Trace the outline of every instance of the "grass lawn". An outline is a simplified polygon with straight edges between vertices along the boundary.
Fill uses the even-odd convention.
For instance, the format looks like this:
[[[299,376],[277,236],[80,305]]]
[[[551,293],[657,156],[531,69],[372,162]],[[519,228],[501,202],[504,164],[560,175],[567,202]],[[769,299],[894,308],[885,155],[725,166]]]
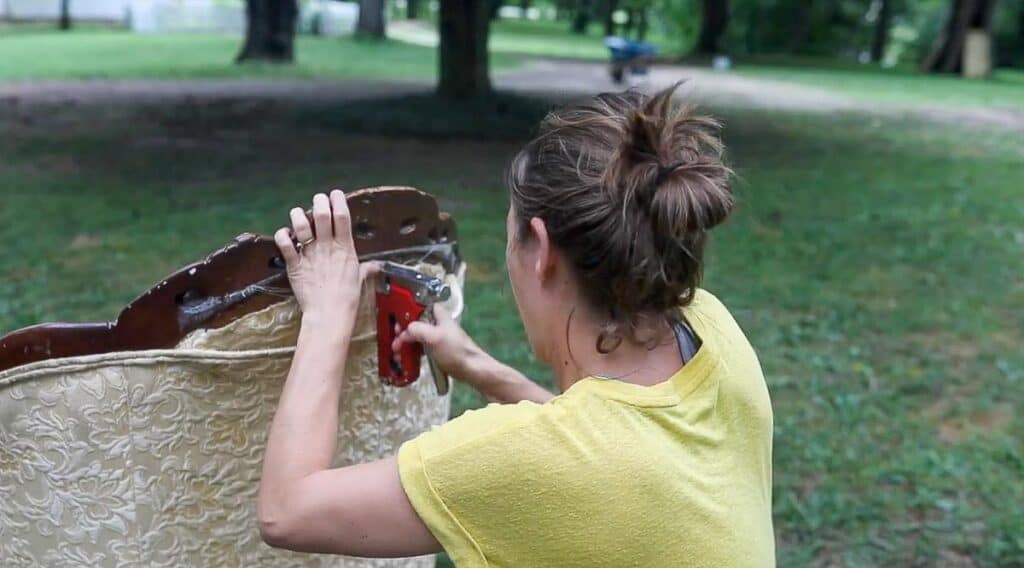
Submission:
[[[605,61],[609,58],[609,53],[604,44],[604,35],[603,24],[594,21],[588,26],[586,34],[570,34],[570,21],[498,20],[492,23],[489,48],[495,53],[505,53],[589,59]],[[653,30],[649,35],[648,40],[659,48],[662,53],[672,53],[678,49],[667,37]]]
[[[33,27],[26,31],[7,33],[0,27],[0,81],[43,79],[135,78],[164,78],[171,79],[225,77],[296,78],[433,78],[436,74],[437,62],[435,49],[391,41],[361,41],[349,38],[324,38],[301,36],[297,39],[297,64],[288,66],[265,64],[235,65],[233,60],[241,45],[241,39],[233,36],[195,34],[191,35],[137,35],[123,30],[93,29],[63,33]],[[498,55],[492,62],[499,69],[516,65],[518,58]]]
[[[384,78],[432,79],[437,71],[436,49],[394,41],[373,42],[344,38],[321,38],[300,35],[297,41],[297,64],[289,66],[260,64],[236,65],[232,61],[240,46],[241,38],[217,35],[137,35],[121,30],[91,25],[66,34],[36,25],[0,25],[0,82],[41,79],[138,78]],[[734,72],[744,76],[817,87],[835,93],[880,103],[1015,107],[1024,108],[1024,70],[1000,70],[989,80],[971,81],[950,77],[918,74],[911,69],[886,70],[831,60],[783,57],[763,57],[738,61]],[[520,65],[524,55],[548,56],[606,60],[608,56],[603,43],[601,26],[594,22],[584,36],[568,33],[568,22],[500,20],[493,23],[491,36],[492,68],[497,71]],[[665,53],[673,53],[677,47],[667,38],[652,30],[651,39]]]
[[[1024,69],[1001,69],[996,71],[991,78],[983,80],[967,80],[952,76],[922,74],[911,68],[881,69],[880,67],[837,62],[833,60],[764,57],[737,61],[735,69],[739,75],[811,86],[869,101],[914,105],[923,103],[954,106],[959,105],[1024,108]]]
[[[1007,566],[1024,564],[1024,484],[1024,425],[1019,413],[1024,406],[1024,168],[1024,141],[1011,135],[840,115],[825,116],[725,111],[727,141],[739,178],[739,212],[714,237],[706,286],[729,305],[759,352],[775,404],[775,516],[780,566]],[[489,351],[542,380],[549,380],[525,345],[503,269],[505,208],[502,169],[517,142],[363,136],[326,118],[348,114],[332,108],[287,109],[255,103],[196,106],[189,104],[162,108],[21,110],[0,115],[0,185],[4,195],[0,208],[0,332],[47,320],[110,319],[125,302],[179,266],[202,256],[242,231],[269,232],[286,222],[288,206],[306,203],[315,190],[376,184],[411,184],[436,193],[459,221],[462,247],[470,263],[465,326]],[[482,402],[461,387],[456,392],[456,413]]]
[[[1024,107],[1024,70],[999,69],[989,80],[964,80],[957,77],[923,74],[910,67],[887,69],[834,59],[787,56],[742,57],[735,64],[735,72],[740,75],[811,86],[869,101],[914,105],[919,104]],[[584,35],[568,33],[569,22],[509,20],[499,20],[492,23],[490,47],[493,53],[579,58],[606,61],[609,56],[603,42],[603,27],[595,21]],[[655,26],[648,39],[658,47],[663,56],[670,57],[679,53],[680,42],[659,32]],[[707,65],[702,60],[698,65]]]

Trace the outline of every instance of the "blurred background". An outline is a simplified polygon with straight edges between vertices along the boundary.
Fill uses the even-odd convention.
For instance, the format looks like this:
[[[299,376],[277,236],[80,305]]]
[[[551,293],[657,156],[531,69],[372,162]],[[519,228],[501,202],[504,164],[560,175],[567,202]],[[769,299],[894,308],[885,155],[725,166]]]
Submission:
[[[723,121],[729,161],[737,171],[738,212],[713,238],[705,285],[729,305],[759,352],[775,404],[775,517],[780,566],[1024,566],[1024,264],[1024,0],[363,0],[0,0],[0,333],[43,321],[110,320],[131,299],[177,268],[203,256],[245,230],[270,234],[317,190],[408,184],[436,194],[458,220],[462,247],[469,263],[465,328],[496,356],[551,384],[525,342],[504,273],[505,165],[550,107],[597,92],[633,87],[650,90],[684,80],[683,95]],[[462,387],[456,393],[454,414],[483,403]]]

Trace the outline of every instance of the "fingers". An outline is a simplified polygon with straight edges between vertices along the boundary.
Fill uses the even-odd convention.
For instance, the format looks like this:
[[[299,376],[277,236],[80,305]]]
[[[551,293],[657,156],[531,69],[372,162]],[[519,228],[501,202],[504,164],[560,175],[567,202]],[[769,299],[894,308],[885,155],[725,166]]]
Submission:
[[[370,278],[376,277],[379,273],[383,263],[379,261],[368,261],[360,264],[360,281],[363,282]]]
[[[440,340],[441,332],[433,325],[423,322],[415,321],[410,323],[408,327],[393,340],[392,347],[393,352],[401,349],[404,345],[414,343],[420,343],[428,347],[435,345]]]
[[[307,242],[315,237],[324,239],[333,238],[340,243],[347,244],[352,242],[350,213],[347,203],[347,199],[342,191],[336,189],[331,192],[329,196],[323,193],[318,193],[313,196],[312,224],[302,209],[297,207],[292,209],[289,213],[295,238],[300,243]]]
[[[442,305],[439,303],[435,303],[433,306],[433,312],[435,320],[438,325],[448,322],[452,321],[452,317],[450,312]]]
[[[347,199],[342,191],[335,189],[330,193],[330,206],[332,213],[334,225],[334,237],[338,242],[347,243],[352,240],[352,236],[350,212],[347,203]]]
[[[292,231],[295,237],[300,243],[308,241],[314,238],[313,230],[309,222],[303,209],[297,207],[292,209],[289,214],[292,225]]]
[[[333,237],[332,217],[332,205],[326,194],[322,193],[316,193],[313,198],[313,203],[312,214],[314,225],[314,231],[317,238],[324,239],[328,239]]]
[[[299,256],[291,237],[290,229],[282,227],[274,235],[274,240],[280,251],[287,265],[292,265],[299,260]]]

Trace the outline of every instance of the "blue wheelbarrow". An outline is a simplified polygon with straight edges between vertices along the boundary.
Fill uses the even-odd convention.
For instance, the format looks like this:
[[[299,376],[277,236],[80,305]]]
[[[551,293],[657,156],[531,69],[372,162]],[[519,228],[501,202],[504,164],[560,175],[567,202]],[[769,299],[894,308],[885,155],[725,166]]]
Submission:
[[[605,45],[609,49],[611,58],[610,70],[612,79],[617,83],[623,83],[627,71],[633,76],[642,76],[647,74],[650,66],[657,54],[657,48],[651,44],[641,41],[631,40],[616,36],[605,37]]]

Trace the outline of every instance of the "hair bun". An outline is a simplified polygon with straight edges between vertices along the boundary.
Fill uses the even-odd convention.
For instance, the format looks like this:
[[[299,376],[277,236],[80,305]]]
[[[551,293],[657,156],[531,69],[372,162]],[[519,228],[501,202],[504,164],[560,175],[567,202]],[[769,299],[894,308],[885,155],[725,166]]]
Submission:
[[[693,107],[674,104],[672,96],[679,83],[656,96],[647,98],[624,116],[625,131],[619,151],[612,155],[608,163],[606,183],[610,190],[620,193],[624,208],[634,204],[644,209],[666,237],[677,239],[688,233],[707,231],[726,219],[733,208],[730,180],[732,173],[723,161],[724,148],[719,135],[721,125],[711,117],[695,114]]]

